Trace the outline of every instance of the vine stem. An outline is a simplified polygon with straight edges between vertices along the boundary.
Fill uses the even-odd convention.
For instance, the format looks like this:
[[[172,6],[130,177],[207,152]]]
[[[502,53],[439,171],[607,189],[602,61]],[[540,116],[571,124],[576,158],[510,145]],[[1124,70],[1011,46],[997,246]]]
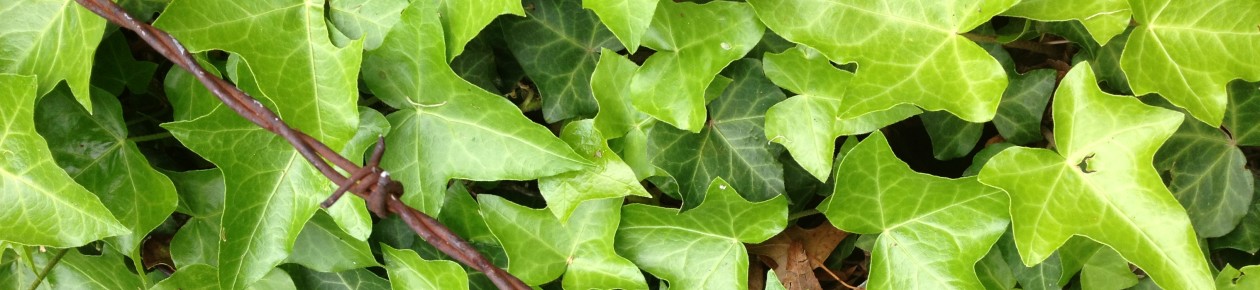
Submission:
[[[36,276],[35,280],[33,281],[31,285],[28,289],[31,290],[36,290],[51,270],[68,252],[69,248],[63,248],[54,256]]]
[[[127,138],[127,141],[131,141],[137,143],[164,139],[173,137],[173,135],[169,132],[164,132],[151,134],[132,137]]]
[[[339,186],[338,191],[333,193],[323,206],[330,206],[345,192],[350,192],[367,201],[369,209],[379,217],[386,218],[395,214],[400,215],[420,237],[450,257],[483,273],[500,289],[531,289],[516,277],[494,265],[465,240],[430,216],[403,203],[399,197],[403,194],[402,184],[390,179],[388,172],[380,168],[377,163],[384,145],[383,138],[379,140],[372,162],[360,167],[313,137],[291,127],[260,102],[233,85],[203,69],[182,44],[167,32],[135,19],[121,7],[109,0],[75,0],[82,6],[124,29],[133,31],[156,51],[179,67],[189,72],[216,97],[240,116],[260,127],[280,136],[291,144],[298,153],[327,178]],[[344,176],[332,166],[336,167],[352,176]]]

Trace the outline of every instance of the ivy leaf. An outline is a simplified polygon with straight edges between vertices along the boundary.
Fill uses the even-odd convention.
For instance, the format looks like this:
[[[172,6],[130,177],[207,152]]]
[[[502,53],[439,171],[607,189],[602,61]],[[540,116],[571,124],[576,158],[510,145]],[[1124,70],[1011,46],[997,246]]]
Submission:
[[[1046,69],[1040,69],[1021,74],[1011,74],[1010,79],[1010,84],[1004,94],[993,122],[997,130],[1007,141],[1017,144],[1026,144],[1042,140],[1041,124],[1046,107],[1053,93],[1057,75],[1057,71]]]
[[[387,245],[381,244],[381,250],[385,260],[385,265],[393,289],[437,289],[468,290],[468,279],[463,269],[455,262],[443,260],[425,260],[413,251],[405,249],[397,250]]]
[[[603,48],[600,54],[600,58],[592,74],[591,82],[592,94],[598,105],[598,111],[593,121],[595,127],[608,139],[624,137],[628,132],[638,129],[642,133],[641,126],[652,121],[649,117],[633,108],[629,98],[628,87],[635,72],[639,67],[633,62],[626,58],[617,54],[613,51]]]
[[[589,119],[566,124],[561,134],[561,138],[596,166],[587,169],[564,173],[549,177],[543,177],[538,180],[538,187],[550,210],[562,222],[568,221],[571,213],[585,201],[597,199],[619,197],[630,195],[648,197],[652,196],[642,186],[630,167],[608,147],[600,131],[594,127],[594,122]]]
[[[37,85],[35,77],[0,74],[0,120],[7,120],[0,123],[0,159],[5,161],[0,166],[0,200],[8,201],[0,207],[0,225],[0,241],[26,245],[44,245],[56,247],[75,247],[107,237],[129,234],[129,230],[116,219],[97,197],[75,182],[65,171],[58,167],[45,139],[36,133],[34,121],[34,111]],[[32,209],[39,209],[40,219],[29,216]]]
[[[541,1],[525,0],[524,5],[533,7],[525,13],[528,18],[508,18],[502,23],[504,39],[521,66],[538,87],[543,97],[543,114],[548,124],[576,117],[593,117],[597,109],[590,87],[591,75],[596,65],[597,53],[603,48],[618,50],[622,48],[612,33],[601,24],[594,13],[582,9],[580,0]]]
[[[167,95],[167,99],[171,104],[174,121],[185,121],[197,118],[210,113],[224,104],[219,100],[190,73],[181,69],[170,69],[164,78],[163,92]],[[218,68],[203,58],[204,54],[194,54],[194,59],[208,72],[217,77],[223,77]]]
[[[651,162],[676,179],[681,189],[685,208],[692,208],[703,199],[705,190],[714,178],[729,179],[735,190],[744,193],[746,198],[757,201],[766,200],[784,193],[782,165],[776,159],[781,151],[767,141],[763,132],[764,114],[768,108],[784,99],[782,92],[761,74],[759,61],[748,59],[734,63],[729,70],[735,80],[724,93],[710,105],[710,121],[698,134],[665,126],[654,127],[649,136],[649,152],[655,152]]]
[[[1002,15],[1020,17],[1041,21],[1060,21],[1077,20],[1081,22],[1095,41],[1099,43],[1107,43],[1111,38],[1124,32],[1130,22],[1131,13],[1128,1],[1124,0],[1083,0],[1063,1],[1041,0],[1024,0],[1002,13]]]
[[[150,290],[210,290],[219,289],[216,274],[218,270],[212,266],[203,264],[193,264],[186,266],[182,266],[169,277],[154,285]]]
[[[745,3],[718,1],[702,4],[686,2],[660,1],[653,22],[643,40],[643,45],[656,51],[635,74],[630,86],[630,97],[635,108],[655,118],[687,131],[698,132],[705,126],[704,93],[716,76],[724,67],[748,53],[763,35],[764,28],[755,18],[753,10]]]
[[[1184,108],[1194,117],[1212,126],[1220,125],[1226,111],[1227,99],[1225,84],[1231,80],[1240,78],[1251,81],[1260,81],[1260,58],[1254,53],[1260,46],[1260,3],[1253,1],[1222,1],[1207,6],[1192,2],[1163,0],[1159,1],[1131,1],[1135,21],[1141,24],[1131,34],[1121,57],[1121,65],[1134,92],[1138,95],[1158,93],[1175,105]]]
[[[974,148],[981,136],[984,125],[980,123],[973,123],[959,118],[945,111],[931,111],[919,115],[931,141],[934,158],[941,160],[948,160],[966,156]]]
[[[240,3],[212,1],[177,1],[170,4],[154,24],[178,38],[190,51],[224,50],[239,55],[249,67],[260,68],[251,72],[248,80],[234,78],[238,85],[245,83],[245,91],[274,102],[276,113],[290,125],[327,144],[330,148],[339,149],[354,135],[358,119],[356,102],[359,96],[357,82],[362,49],[362,40],[351,41],[347,47],[335,47],[329,39],[329,26],[324,21],[324,2],[308,3],[295,0],[265,0]]]
[[[51,288],[60,289],[138,289],[142,288],[144,277],[131,272],[120,254],[107,250],[98,256],[87,256],[74,249],[65,249],[65,253],[48,274],[46,282]],[[49,253],[34,255],[35,264],[46,267],[55,254]]]
[[[817,207],[838,228],[846,232],[879,235],[872,250],[871,276],[868,285],[873,288],[886,289],[956,288],[965,289],[982,288],[974,268],[1003,233],[1008,223],[1005,212],[1007,204],[1000,191],[984,186],[973,177],[949,179],[915,172],[893,154],[884,135],[877,131],[847,153],[837,169],[835,192]]]
[[[302,229],[298,236],[291,254],[286,262],[292,262],[320,272],[337,272],[374,266],[378,266],[369,246],[366,242],[351,236],[341,229],[328,214],[316,213]]]
[[[582,0],[583,7],[591,10],[598,15],[601,21],[620,41],[631,54],[635,53],[651,23],[659,0]]]
[[[1219,289],[1227,290],[1240,289],[1253,289],[1260,288],[1260,278],[1255,278],[1260,275],[1260,266],[1253,265],[1244,267],[1241,269],[1237,269],[1227,264],[1217,277],[1215,285]]]
[[[617,230],[615,246],[618,253],[632,261],[642,269],[669,282],[670,288],[685,289],[747,289],[748,255],[743,243],[761,243],[786,228],[787,207],[786,198],[779,196],[766,201],[750,202],[742,198],[726,181],[718,178],[711,183],[701,205],[682,213],[675,209],[636,204],[624,205],[621,216],[621,224]]]
[[[450,0],[436,0],[438,10],[445,36],[445,56],[448,63],[461,54],[467,44],[494,19],[499,15],[508,14],[526,16],[520,0],[490,0],[472,1]],[[426,41],[433,41],[437,39],[426,39]]]
[[[1060,251],[1064,272],[1069,274],[1060,278],[1059,285],[1064,285],[1068,283],[1073,273],[1080,272],[1080,283],[1084,289],[1126,289],[1135,285],[1139,282],[1137,276],[1130,271],[1129,263],[1114,250],[1101,244],[1082,238],[1075,238],[1066,243]]]
[[[911,5],[891,5],[881,2],[845,0],[816,0],[794,1],[756,0],[749,2],[766,25],[786,39],[817,49],[831,60],[840,63],[856,62],[859,67],[842,99],[840,118],[846,119],[889,109],[901,104],[913,104],[929,111],[945,110],[970,122],[986,122],[993,118],[1002,92],[1007,85],[1006,76],[1000,64],[982,48],[959,34],[972,30],[1018,1],[1011,0],[987,1],[929,1]],[[852,33],[852,31],[878,32],[894,37],[874,37],[869,33]]]
[[[4,48],[0,50],[0,74],[15,74],[37,76],[36,98],[49,93],[64,79],[78,101],[91,113],[90,82],[94,53],[103,36],[106,20],[96,15],[72,1],[56,0],[8,0],[0,4],[0,18],[7,22],[0,30],[4,40]]]
[[[616,254],[613,247],[614,238],[621,213],[622,198],[609,198],[582,202],[573,213],[573,218],[566,222],[559,220],[545,209],[531,209],[492,195],[479,195],[481,211],[491,229],[503,244],[509,259],[508,270],[529,285],[540,285],[564,275],[563,285],[565,289],[615,288],[626,289],[646,289],[647,285],[642,275],[634,264]]]
[[[1224,236],[1218,238],[1212,239],[1210,243],[1213,249],[1224,248],[1231,248],[1253,254],[1260,250],[1260,198],[1256,198],[1256,194],[1260,192],[1260,187],[1255,187],[1252,198],[1252,202],[1249,206],[1246,214],[1234,229],[1229,233]]]
[[[221,222],[224,209],[225,184],[223,175],[218,168],[183,172],[170,172],[166,173],[174,183],[181,200],[177,210],[190,216],[186,222],[175,234],[170,243],[170,255],[177,269],[183,269],[189,266],[201,264],[218,267],[219,241],[226,237],[221,235]],[[217,275],[213,278],[217,281]]]
[[[1088,63],[1080,63],[1066,75],[1057,91],[1054,104],[1057,152],[1044,149],[1008,148],[990,159],[978,176],[983,183],[1003,189],[1010,195],[1015,239],[1025,264],[1032,265],[1042,261],[1073,235],[1083,235],[1115,249],[1119,254],[1147,272],[1163,288],[1198,289],[1210,284],[1211,277],[1186,213],[1167,190],[1151,164],[1156,150],[1175,130],[1184,116],[1175,112],[1145,105],[1133,98],[1109,95],[1098,89],[1094,75]]]
[[[446,63],[440,39],[441,28],[438,24],[436,6],[428,1],[415,1],[403,14],[400,24],[396,25],[379,49],[368,52],[364,63],[367,85],[385,101],[400,110],[387,116],[393,128],[386,139],[387,149],[382,164],[408,191],[403,196],[404,202],[432,215],[439,214],[446,183],[451,178],[478,180],[526,180],[585,168],[589,163],[543,127],[527,119],[514,105],[504,98],[487,92],[459,78]]]
[[[364,39],[363,48],[367,50],[372,50],[379,47],[385,36],[399,20],[403,9],[407,7],[408,2],[403,0],[374,1],[370,0],[342,0],[340,1],[329,1],[329,7],[328,20],[341,32],[351,39]]]
[[[104,39],[99,46],[97,53],[96,62],[92,68],[94,77],[91,85],[104,89],[112,96],[122,95],[124,89],[140,94],[146,93],[150,82],[154,79],[154,75],[158,65],[152,62],[135,60],[130,51],[130,47],[122,33],[114,33],[113,35]]]
[[[1178,130],[1169,138],[1155,155],[1155,168],[1169,178],[1168,188],[1185,209],[1199,238],[1219,237],[1228,233],[1238,225],[1238,221],[1247,213],[1253,194],[1254,182],[1252,174],[1245,166],[1247,162],[1243,153],[1223,131],[1195,120],[1189,120],[1182,123]]]
[[[315,271],[310,269],[293,265],[286,265],[282,266],[292,279],[297,289],[310,289],[333,290],[337,289],[356,290],[379,290],[390,289],[389,282],[385,279],[378,276],[366,268],[362,268],[332,273]]]
[[[132,233],[106,239],[121,253],[137,253],[136,249],[149,233],[166,219],[176,207],[178,197],[173,184],[167,177],[154,169],[133,141],[129,141],[126,125],[123,119],[123,110],[117,99],[109,93],[100,89],[93,90],[92,97],[94,112],[90,113],[83,109],[67,91],[55,90],[43,98],[37,107],[35,129],[46,138],[55,160],[78,183],[97,195],[101,201]]]
[[[1002,257],[1009,269],[1011,270],[1022,289],[1035,290],[1041,290],[1062,289],[1059,283],[1061,277],[1065,276],[1062,272],[1060,256],[1058,252],[1053,253],[1045,260],[1041,263],[1031,267],[1025,266],[1021,260],[1020,255],[1013,238],[1013,234],[1008,226],[1008,229],[999,240],[995,246],[995,249],[1000,249]]]
[[[1225,116],[1224,126],[1228,129],[1232,138],[1241,146],[1260,146],[1260,127],[1254,124],[1260,124],[1260,84],[1256,83],[1234,82],[1229,85],[1230,105]]]
[[[802,167],[820,181],[826,181],[832,171],[835,142],[838,136],[864,134],[920,113],[919,109],[909,105],[903,105],[849,119],[839,119],[841,101],[852,77],[852,73],[836,68],[815,50],[798,45],[781,53],[768,53],[763,57],[765,74],[774,84],[799,94],[772,106],[766,113],[766,136],[773,142],[782,144]]]

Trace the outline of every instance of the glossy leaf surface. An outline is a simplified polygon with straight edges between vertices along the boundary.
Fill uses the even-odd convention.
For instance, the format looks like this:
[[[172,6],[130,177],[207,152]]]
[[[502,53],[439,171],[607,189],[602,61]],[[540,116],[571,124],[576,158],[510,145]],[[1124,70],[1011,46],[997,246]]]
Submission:
[[[51,91],[64,79],[75,97],[88,111],[92,111],[90,95],[90,79],[93,63],[93,55],[102,38],[106,21],[72,1],[54,0],[13,0],[0,3],[0,18],[8,22],[0,28],[0,38],[5,39],[0,46],[0,73],[37,76],[36,98]]]
[[[651,197],[639,182],[632,169],[607,145],[604,137],[591,120],[584,120],[569,123],[562,131],[561,138],[594,165],[586,169],[540,178],[538,182],[539,191],[547,202],[549,210],[561,221],[568,221],[571,213],[584,202],[590,200],[611,198],[632,195],[646,197]]]

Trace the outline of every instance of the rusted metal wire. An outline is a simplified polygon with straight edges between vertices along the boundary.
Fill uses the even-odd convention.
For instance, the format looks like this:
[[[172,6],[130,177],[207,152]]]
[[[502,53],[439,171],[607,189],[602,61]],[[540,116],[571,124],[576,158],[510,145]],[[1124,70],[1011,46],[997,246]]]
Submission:
[[[221,101],[239,115],[259,126],[284,138],[308,161],[320,172],[339,187],[321,206],[326,207],[331,206],[346,192],[352,193],[367,201],[368,209],[383,219],[396,213],[423,239],[450,257],[483,273],[500,289],[530,289],[521,280],[494,265],[466,241],[432,217],[406,205],[399,199],[403,191],[401,184],[389,178],[389,173],[378,166],[384,151],[384,139],[378,139],[376,148],[365,166],[360,167],[316,139],[289,126],[274,113],[255,99],[228,82],[205,71],[178,41],[168,33],[141,21],[136,20],[121,7],[109,0],[76,0],[79,4],[124,29],[131,30],[163,56],[190,73]],[[333,165],[350,174],[349,178],[334,170]]]

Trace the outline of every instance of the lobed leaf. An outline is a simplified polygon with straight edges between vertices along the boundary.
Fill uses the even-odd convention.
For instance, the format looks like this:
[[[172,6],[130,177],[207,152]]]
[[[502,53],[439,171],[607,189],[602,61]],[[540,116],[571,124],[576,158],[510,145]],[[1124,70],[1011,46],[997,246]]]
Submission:
[[[1080,21],[1089,32],[1090,36],[1099,43],[1106,43],[1112,38],[1124,32],[1130,22],[1131,12],[1128,0],[1076,0],[1064,1],[1042,0],[1023,0],[1001,14],[1003,15],[1021,17],[1041,21],[1062,21],[1075,20]]]
[[[566,124],[560,137],[588,160],[595,165],[587,169],[564,173],[553,176],[539,178],[538,187],[550,210],[561,222],[568,222],[571,213],[585,201],[620,197],[631,195],[646,197],[652,196],[642,186],[632,170],[607,144],[604,137],[591,120],[582,120]]]
[[[582,0],[583,8],[589,9],[599,16],[601,22],[615,35],[631,54],[636,52],[653,19],[658,0]]]
[[[52,91],[64,79],[77,101],[85,107],[88,112],[92,112],[89,80],[92,71],[94,54],[103,36],[106,21],[72,1],[58,0],[11,0],[0,3],[0,18],[8,22],[0,28],[0,36],[4,41],[0,48],[0,74],[17,74],[37,77],[36,99]]]

